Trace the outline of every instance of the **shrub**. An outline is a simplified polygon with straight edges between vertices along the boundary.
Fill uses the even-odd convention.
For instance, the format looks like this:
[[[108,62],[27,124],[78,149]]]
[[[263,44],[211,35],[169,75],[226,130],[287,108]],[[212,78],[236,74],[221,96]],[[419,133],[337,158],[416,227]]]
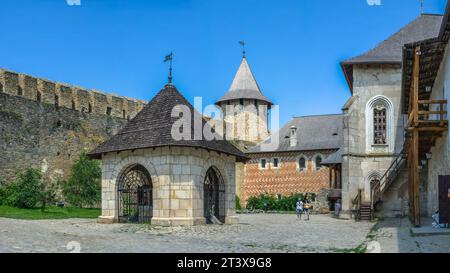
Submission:
[[[66,200],[72,205],[81,208],[85,206],[92,206],[101,201],[101,169],[98,161],[90,160],[83,152],[71,168],[71,174],[68,180],[62,183],[62,192]]]
[[[266,194],[262,194],[259,196],[250,197],[247,201],[247,209],[252,210],[265,210],[264,206],[265,202],[268,206],[266,209],[276,211],[296,211],[296,204],[299,199],[305,200],[306,198],[311,201],[315,201],[315,194],[305,194],[299,193],[301,194],[293,194],[289,196],[283,196],[277,197],[270,195]]]
[[[44,185],[40,171],[32,168],[28,168],[22,172],[18,173],[16,180],[8,185],[4,188],[3,193],[5,197],[4,201],[5,205],[21,208],[35,208],[42,198],[42,192],[45,186]]]

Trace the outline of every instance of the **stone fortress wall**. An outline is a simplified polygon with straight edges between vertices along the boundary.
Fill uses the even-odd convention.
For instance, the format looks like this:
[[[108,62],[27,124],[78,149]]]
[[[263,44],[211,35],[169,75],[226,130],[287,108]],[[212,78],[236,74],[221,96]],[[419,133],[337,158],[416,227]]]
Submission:
[[[100,115],[108,115],[114,117],[126,119],[132,118],[143,108],[146,103],[145,101],[138,100],[106,93],[94,90],[88,90],[84,88],[56,82],[23,74],[10,71],[0,68],[0,93],[6,93],[10,95],[17,96],[47,104],[51,104],[59,107],[63,107],[78,111]]]
[[[17,172],[29,167],[39,168],[42,172],[46,181],[54,183],[67,178],[70,173],[70,168],[81,152],[91,150],[99,144],[112,136],[125,126],[128,118],[132,118],[144,107],[145,102],[68,85],[0,69],[0,183],[8,183],[14,180]]]

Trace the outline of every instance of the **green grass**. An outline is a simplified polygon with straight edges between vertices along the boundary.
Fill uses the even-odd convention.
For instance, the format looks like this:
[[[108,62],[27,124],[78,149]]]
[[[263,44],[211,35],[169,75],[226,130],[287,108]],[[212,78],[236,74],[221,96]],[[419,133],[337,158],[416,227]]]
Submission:
[[[47,207],[43,212],[40,208],[32,209],[23,209],[5,206],[0,206],[0,217],[8,218],[21,219],[33,220],[48,219],[57,219],[80,218],[95,218],[99,217],[101,213],[101,209],[89,209],[71,208]]]

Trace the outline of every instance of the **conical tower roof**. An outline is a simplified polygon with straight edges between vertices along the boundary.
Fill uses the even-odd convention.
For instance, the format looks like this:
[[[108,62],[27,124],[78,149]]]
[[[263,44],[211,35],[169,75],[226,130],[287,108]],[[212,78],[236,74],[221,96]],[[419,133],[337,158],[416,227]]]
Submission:
[[[232,144],[225,140],[215,140],[209,141],[203,138],[200,140],[174,140],[171,133],[173,124],[180,118],[172,116],[172,109],[177,106],[182,105],[187,106],[191,112],[191,131],[192,139],[194,139],[194,109],[190,103],[186,100],[172,84],[167,84],[131,121],[116,135],[109,140],[101,144],[93,151],[88,154],[91,158],[100,159],[103,153],[114,152],[156,147],[173,146],[197,147],[236,156],[240,160],[245,160],[246,156]],[[209,126],[203,118],[203,126]]]
[[[228,92],[221,98],[215,104],[232,100],[245,99],[254,99],[266,102],[270,105],[273,103],[266,97],[262,93],[258,85],[247,61],[244,56],[230,88]]]

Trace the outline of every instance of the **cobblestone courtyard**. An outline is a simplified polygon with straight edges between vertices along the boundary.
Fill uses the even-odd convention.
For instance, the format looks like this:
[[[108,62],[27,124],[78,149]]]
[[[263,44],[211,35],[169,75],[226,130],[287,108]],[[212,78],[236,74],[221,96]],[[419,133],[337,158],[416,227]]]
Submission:
[[[240,225],[180,227],[150,227],[146,225],[130,225],[124,224],[104,225],[98,224],[92,219],[46,220],[20,220],[0,218],[0,252],[70,252],[67,246],[70,241],[78,242],[81,247],[81,252],[347,252],[357,250],[360,245],[371,240],[381,242],[381,252],[450,252],[450,236],[437,236],[418,238],[414,238],[409,235],[409,229],[399,220],[381,222],[378,230],[368,235],[374,224],[366,222],[355,223],[355,221],[337,220],[325,215],[313,215],[310,222],[298,222],[295,215],[282,215],[260,214],[258,215],[240,215]]]

